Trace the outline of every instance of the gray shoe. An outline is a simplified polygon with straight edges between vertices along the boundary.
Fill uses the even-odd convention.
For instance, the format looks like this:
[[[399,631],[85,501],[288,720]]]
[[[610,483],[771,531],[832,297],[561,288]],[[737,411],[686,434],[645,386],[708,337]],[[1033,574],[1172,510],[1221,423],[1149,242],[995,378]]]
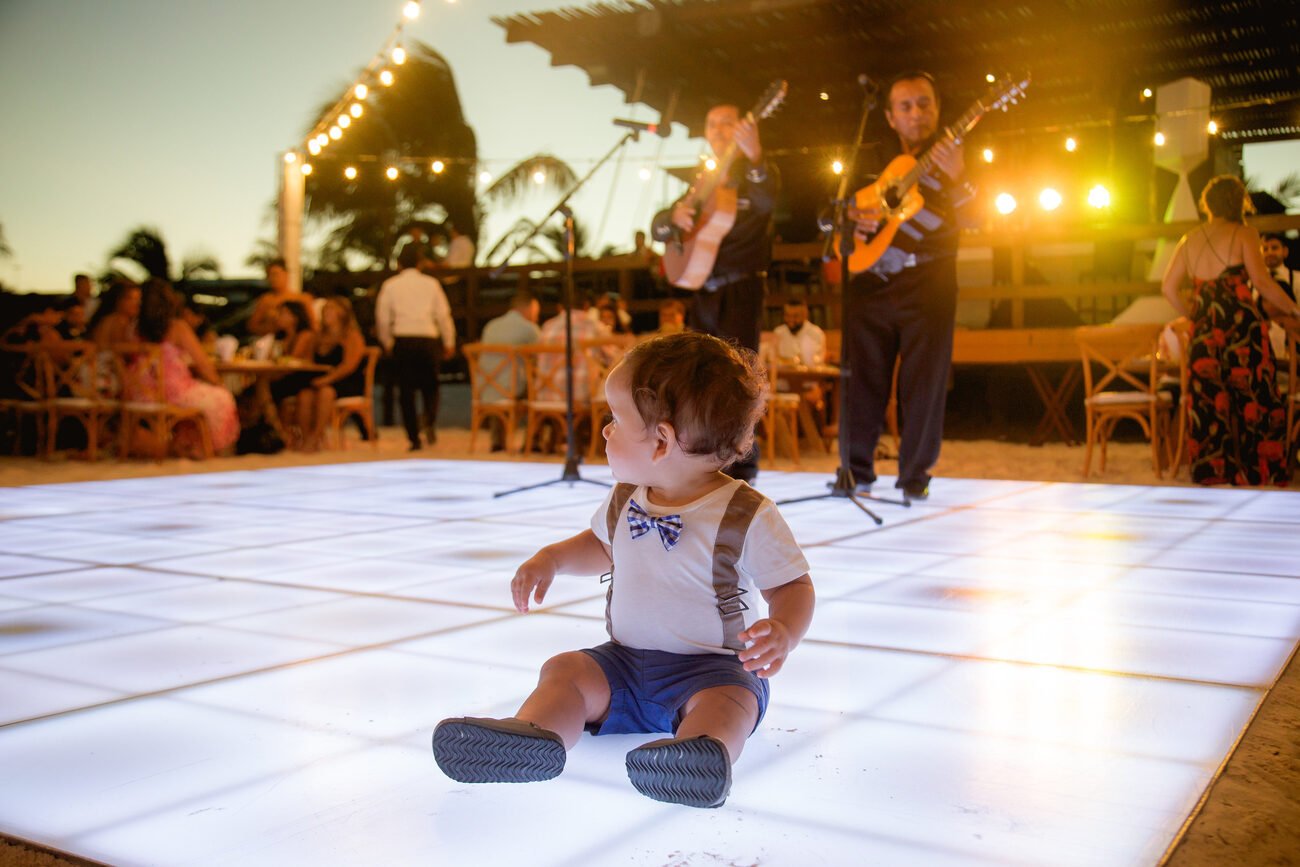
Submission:
[[[547,780],[558,776],[565,767],[566,751],[562,738],[558,734],[517,719],[467,718],[451,718],[439,723],[433,732],[432,747],[437,766],[451,779],[464,783],[517,783]]]
[[[717,808],[725,802],[731,783],[731,764],[725,745],[718,739],[705,735],[690,739],[672,738],[649,742],[626,754],[626,766],[629,779],[638,791],[654,800],[703,808]]]

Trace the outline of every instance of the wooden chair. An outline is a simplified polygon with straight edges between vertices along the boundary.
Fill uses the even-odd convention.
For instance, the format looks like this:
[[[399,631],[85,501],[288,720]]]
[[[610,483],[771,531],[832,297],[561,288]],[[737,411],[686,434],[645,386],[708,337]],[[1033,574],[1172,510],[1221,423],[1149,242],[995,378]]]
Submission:
[[[1171,478],[1177,476],[1184,463],[1188,461],[1188,433],[1191,402],[1188,359],[1190,350],[1191,322],[1184,317],[1171,322],[1162,336],[1158,356],[1158,362],[1163,373],[1156,387],[1161,394],[1168,394],[1176,384],[1177,402],[1171,396],[1166,410],[1173,415],[1164,419],[1162,426],[1167,434],[1166,439],[1165,465],[1171,469]]]
[[[461,346],[468,365],[471,392],[470,453],[474,451],[478,431],[486,420],[496,418],[503,428],[503,442],[508,452],[518,422],[521,403],[519,399],[521,363],[517,345],[472,343]]]
[[[588,452],[589,458],[595,458],[603,448],[604,439],[601,432],[610,416],[609,406],[605,396],[605,381],[609,372],[627,352],[635,342],[634,335],[620,335],[611,337],[580,341],[580,348],[588,357],[588,372],[590,403],[590,438]]]
[[[63,420],[72,419],[82,425],[87,437],[87,459],[97,460],[101,435],[106,438],[108,422],[118,415],[121,404],[117,394],[108,390],[98,372],[98,346],[88,341],[64,341],[43,346],[46,404],[48,415],[46,427],[46,455],[53,454],[56,449],[58,431]]]
[[[341,397],[336,400],[331,422],[331,426],[337,449],[347,449],[348,445],[343,433],[343,426],[350,416],[356,415],[362,422],[368,439],[374,449],[378,449],[378,432],[374,420],[374,382],[376,366],[381,353],[380,347],[368,347],[366,351],[363,394],[359,396]]]
[[[120,410],[119,453],[124,457],[130,455],[132,438],[139,427],[143,426],[159,442],[161,454],[165,456],[169,451],[176,427],[182,424],[194,424],[198,432],[204,457],[211,458],[214,454],[211,433],[202,409],[168,403],[165,392],[161,348],[159,344],[119,344],[114,349],[119,381],[122,387]]]
[[[799,411],[802,398],[799,394],[777,390],[777,355],[775,337],[769,332],[764,332],[760,339],[759,360],[768,374],[769,391],[766,409],[763,421],[766,433],[768,453],[775,457],[779,431],[783,433],[788,443],[792,461],[799,466]]]
[[[32,419],[34,434],[33,447],[37,456],[45,455],[46,444],[46,425],[48,420],[47,391],[45,366],[46,358],[38,342],[12,345],[0,345],[0,352],[4,352],[4,364],[0,369],[14,371],[11,395],[0,399],[0,413],[13,416],[13,454],[18,455],[23,445],[23,421],[28,418]]]
[[[1083,476],[1089,476],[1094,446],[1100,446],[1100,470],[1105,471],[1107,442],[1120,420],[1131,419],[1137,423],[1151,443],[1152,465],[1156,476],[1161,477],[1162,417],[1167,417],[1172,404],[1169,392],[1161,392],[1158,387],[1158,342],[1163,326],[1158,324],[1087,326],[1076,328],[1074,333],[1082,358],[1087,436]],[[1101,366],[1101,376],[1094,376],[1094,366]],[[1121,384],[1129,387],[1125,391],[1114,387]]]
[[[1292,450],[1296,442],[1300,437],[1300,383],[1297,379],[1297,374],[1300,369],[1297,362],[1297,354],[1300,349],[1300,343],[1295,336],[1288,334],[1286,342],[1286,349],[1288,358],[1287,371],[1286,397],[1287,409],[1285,448],[1284,452],[1288,461],[1292,460]]]
[[[561,344],[537,344],[517,348],[517,353],[524,365],[527,387],[527,395],[524,402],[526,413],[525,437],[521,453],[527,453],[535,447],[534,440],[544,421],[551,421],[560,430],[564,430],[566,418],[566,400],[565,347]],[[590,415],[590,399],[587,390],[578,388],[580,380],[586,386],[586,381],[581,379],[583,371],[575,371],[575,394],[573,410],[575,429],[582,420]],[[574,347],[575,366],[581,349]]]

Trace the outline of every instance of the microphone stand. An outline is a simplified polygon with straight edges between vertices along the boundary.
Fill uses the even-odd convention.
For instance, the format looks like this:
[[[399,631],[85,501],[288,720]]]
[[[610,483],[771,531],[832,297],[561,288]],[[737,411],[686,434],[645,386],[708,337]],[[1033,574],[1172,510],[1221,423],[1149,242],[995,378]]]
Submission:
[[[828,493],[779,500],[776,505],[782,505],[831,498],[846,498],[872,519],[877,526],[883,524],[883,519],[864,504],[863,500],[910,507],[911,501],[890,499],[857,492],[855,478],[849,466],[848,453],[849,436],[847,407],[848,383],[851,374],[842,349],[839,378],[839,400],[840,406],[838,436],[839,465],[833,482],[827,483]],[[865,92],[856,138],[848,165],[841,177],[834,203],[834,226],[839,228],[839,258],[841,281],[841,327],[846,324],[847,294],[849,290],[849,257],[853,250],[855,223],[849,217],[847,188],[850,177],[854,176],[859,153],[863,146],[866,124],[871,111],[875,109],[877,90],[873,85]],[[828,234],[823,255],[828,255],[831,249],[832,237]]]
[[[547,215],[538,222],[527,236],[520,240],[490,276],[498,276],[513,256],[539,233],[542,227],[557,213],[563,213],[565,225],[565,275],[562,286],[565,321],[565,412],[566,458],[561,478],[498,492],[492,495],[497,498],[562,482],[572,484],[579,482],[606,487],[608,483],[582,478],[578,468],[580,460],[574,439],[574,382],[572,321],[575,289],[574,269],[575,249],[574,216],[567,202],[596,172],[606,162],[628,142],[638,140],[640,131],[631,128],[590,170],[569,189]],[[598,433],[593,429],[592,437]]]

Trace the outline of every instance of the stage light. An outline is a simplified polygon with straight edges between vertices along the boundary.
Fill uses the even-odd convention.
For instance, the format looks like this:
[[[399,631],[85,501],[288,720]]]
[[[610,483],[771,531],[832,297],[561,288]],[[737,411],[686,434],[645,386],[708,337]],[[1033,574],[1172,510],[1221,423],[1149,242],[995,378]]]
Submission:
[[[1165,135],[1161,132],[1157,131],[1155,134],[1153,139],[1155,146],[1159,147],[1164,145],[1166,143],[1166,139]]]
[[[705,161],[705,166],[707,171],[713,171],[717,168],[717,164],[715,160],[711,158],[707,158]]]
[[[833,174],[838,175],[842,174],[844,168],[843,163],[839,160],[833,160],[831,167]]]
[[[990,148],[984,148],[982,152],[982,157],[984,162],[988,163],[992,163],[994,159],[994,151]]]
[[[359,103],[353,103],[349,110],[352,117],[359,119],[363,113],[363,106]]]
[[[431,169],[433,173],[438,174],[442,173],[445,169],[445,163],[440,160],[434,160],[431,165]]]
[[[985,76],[985,81],[988,83],[994,83],[996,80],[996,76],[992,73],[987,73]]]
[[[1040,192],[1038,200],[1041,208],[1047,211],[1054,211],[1062,204],[1062,196],[1058,191],[1050,187],[1046,187]]]
[[[1076,139],[1072,137],[1067,137],[1064,144],[1066,151],[1072,153],[1076,151],[1078,146]]]
[[[328,134],[330,138],[336,141],[340,139],[342,135],[342,130],[337,126],[332,126],[329,130]]]
[[[831,98],[828,92],[823,91],[819,93],[819,98],[823,101],[827,101]]]
[[[398,169],[394,166],[389,166],[385,172],[386,177],[390,180],[397,180],[399,173]]]
[[[534,171],[532,178],[534,183],[540,185],[545,183],[546,177],[544,170],[538,169]]]
[[[401,65],[405,63],[406,57],[406,52],[402,46],[395,46],[391,53],[391,59],[395,65]]]
[[[1089,192],[1087,198],[1088,204],[1094,208],[1101,209],[1109,207],[1111,203],[1110,193],[1105,186],[1097,183]]]
[[[379,77],[380,82],[385,86],[391,86],[394,82],[394,78],[393,73],[389,70],[385,69],[380,72]]]
[[[316,139],[313,139],[308,142],[308,151],[314,156],[319,154],[321,150],[321,147],[319,143]]]
[[[490,184],[493,179],[491,173],[485,170],[480,172],[478,178],[480,183],[485,185]]]
[[[295,162],[297,158],[297,154],[292,151],[285,153],[283,158],[285,162],[291,164]]]
[[[324,133],[319,133],[315,139],[319,146],[323,148],[328,145],[329,141],[328,135]]]
[[[1213,120],[1210,120],[1207,125],[1207,133],[1210,135],[1218,135],[1219,129],[1217,122]]]
[[[341,114],[337,120],[337,124],[341,129],[345,129],[351,125],[351,117],[347,114]]]
[[[1149,99],[1153,96],[1153,91],[1149,88],[1144,88],[1142,91],[1142,95],[1143,99]]]
[[[640,180],[644,181],[648,181],[652,178],[652,173],[650,169],[646,168],[641,168],[638,173]]]
[[[358,173],[357,170],[354,166],[347,166],[344,171],[344,175],[346,179],[350,180],[354,180],[357,176]]]
[[[364,100],[368,93],[368,87],[363,83],[358,83],[354,89],[354,94],[357,100]]]
[[[312,165],[309,163],[303,163],[300,169],[301,173],[305,176],[310,175],[313,169]]]
[[[995,199],[995,207],[999,214],[1008,215],[1015,211],[1017,204],[1016,199],[1011,194],[1003,192],[997,195]]]
[[[420,3],[416,0],[410,0],[403,6],[403,14],[406,19],[410,20],[414,20],[419,17],[421,9]]]

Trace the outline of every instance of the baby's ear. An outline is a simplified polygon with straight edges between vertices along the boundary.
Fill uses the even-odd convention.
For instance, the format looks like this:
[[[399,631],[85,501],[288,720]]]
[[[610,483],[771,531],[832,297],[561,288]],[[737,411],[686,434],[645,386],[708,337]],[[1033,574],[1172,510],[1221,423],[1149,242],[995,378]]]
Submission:
[[[668,421],[661,421],[652,429],[652,437],[654,441],[654,449],[652,460],[657,461],[667,458],[680,449],[675,428]]]

